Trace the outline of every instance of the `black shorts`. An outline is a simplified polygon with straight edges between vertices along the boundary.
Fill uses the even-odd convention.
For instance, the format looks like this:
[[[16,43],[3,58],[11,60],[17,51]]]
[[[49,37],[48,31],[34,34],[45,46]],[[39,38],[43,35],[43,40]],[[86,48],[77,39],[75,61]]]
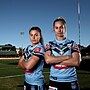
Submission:
[[[32,85],[25,82],[24,83],[24,90],[45,90],[45,85],[40,86],[36,85]]]
[[[50,81],[49,84],[49,90],[80,90],[80,89],[79,85],[77,81],[71,82],[60,82]]]

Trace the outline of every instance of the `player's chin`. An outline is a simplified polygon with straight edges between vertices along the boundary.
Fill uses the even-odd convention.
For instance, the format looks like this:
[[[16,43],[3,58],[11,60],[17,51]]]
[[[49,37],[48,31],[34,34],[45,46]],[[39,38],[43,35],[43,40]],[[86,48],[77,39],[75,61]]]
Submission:
[[[31,43],[35,45],[39,42],[34,41]]]
[[[65,35],[63,34],[57,34],[58,37],[63,37]]]

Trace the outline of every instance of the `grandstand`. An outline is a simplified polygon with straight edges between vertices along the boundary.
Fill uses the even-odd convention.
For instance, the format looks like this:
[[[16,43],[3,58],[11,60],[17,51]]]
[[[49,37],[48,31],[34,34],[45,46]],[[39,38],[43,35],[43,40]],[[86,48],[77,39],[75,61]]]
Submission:
[[[16,47],[11,45],[12,44],[8,44],[4,45],[0,45],[0,58],[13,58],[18,56],[17,52],[16,51]]]

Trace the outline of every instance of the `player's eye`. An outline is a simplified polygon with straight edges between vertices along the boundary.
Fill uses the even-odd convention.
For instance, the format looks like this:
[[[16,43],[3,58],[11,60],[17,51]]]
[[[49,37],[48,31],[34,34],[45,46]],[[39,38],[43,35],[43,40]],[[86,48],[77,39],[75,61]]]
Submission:
[[[63,29],[65,27],[61,26],[60,25],[60,29]]]
[[[55,29],[58,29],[60,27],[55,27]]]
[[[38,36],[38,34],[35,34],[35,36]]]
[[[33,36],[33,34],[30,34],[30,36]]]

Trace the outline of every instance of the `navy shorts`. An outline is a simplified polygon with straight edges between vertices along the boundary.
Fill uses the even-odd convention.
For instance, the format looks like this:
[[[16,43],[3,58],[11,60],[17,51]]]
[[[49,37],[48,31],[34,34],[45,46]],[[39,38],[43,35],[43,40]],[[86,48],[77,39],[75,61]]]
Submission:
[[[49,84],[49,90],[80,90],[80,89],[79,85],[77,81],[71,82],[60,82],[50,81]]]

